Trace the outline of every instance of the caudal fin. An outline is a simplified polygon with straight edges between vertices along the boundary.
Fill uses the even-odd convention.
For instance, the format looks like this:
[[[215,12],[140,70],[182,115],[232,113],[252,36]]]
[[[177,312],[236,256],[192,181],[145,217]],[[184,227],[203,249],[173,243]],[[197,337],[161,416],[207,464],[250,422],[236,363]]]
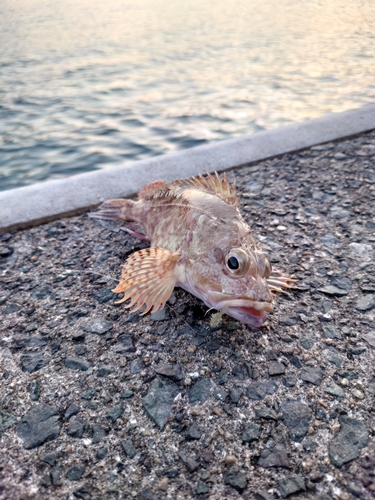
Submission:
[[[115,199],[113,200],[109,200],[103,203],[96,211],[89,214],[91,218],[110,220],[133,220],[132,215],[132,208],[134,204],[133,200],[124,199]]]

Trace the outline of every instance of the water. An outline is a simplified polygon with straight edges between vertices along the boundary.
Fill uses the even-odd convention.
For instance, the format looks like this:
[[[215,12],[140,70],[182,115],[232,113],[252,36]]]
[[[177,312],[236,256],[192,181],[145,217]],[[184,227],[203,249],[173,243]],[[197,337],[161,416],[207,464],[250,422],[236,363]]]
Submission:
[[[308,0],[264,0],[260,2],[243,0],[58,0],[0,0],[0,189],[9,189],[48,179],[58,178],[198,145],[320,116],[330,112],[351,109],[375,100],[375,2],[371,0]]]

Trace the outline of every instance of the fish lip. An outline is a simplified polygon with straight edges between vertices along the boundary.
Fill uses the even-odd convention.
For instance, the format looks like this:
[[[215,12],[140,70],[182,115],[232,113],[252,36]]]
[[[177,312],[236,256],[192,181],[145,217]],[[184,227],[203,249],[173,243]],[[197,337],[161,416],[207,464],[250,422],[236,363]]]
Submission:
[[[209,291],[207,295],[212,306],[219,310],[226,308],[224,313],[236,319],[245,324],[255,327],[259,327],[266,321],[267,313],[273,311],[273,306],[272,302],[261,301],[257,301],[246,298],[235,298],[234,296],[215,291]]]

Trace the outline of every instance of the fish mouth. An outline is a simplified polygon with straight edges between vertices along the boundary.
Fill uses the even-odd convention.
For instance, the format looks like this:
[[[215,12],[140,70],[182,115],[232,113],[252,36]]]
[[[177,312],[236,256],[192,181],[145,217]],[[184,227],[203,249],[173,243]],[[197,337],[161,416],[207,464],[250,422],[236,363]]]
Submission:
[[[260,301],[253,300],[246,298],[236,298],[231,295],[220,293],[222,292],[209,291],[207,295],[211,306],[218,310],[224,309],[224,313],[236,319],[245,324],[255,327],[260,327],[265,321],[267,317],[267,313],[273,311],[273,306],[272,302]]]

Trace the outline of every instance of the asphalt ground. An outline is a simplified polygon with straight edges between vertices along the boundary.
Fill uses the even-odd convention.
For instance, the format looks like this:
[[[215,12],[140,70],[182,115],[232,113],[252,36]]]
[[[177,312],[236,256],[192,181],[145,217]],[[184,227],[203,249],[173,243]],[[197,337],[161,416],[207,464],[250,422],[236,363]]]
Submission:
[[[85,214],[1,236],[0,251],[0,381],[0,499],[211,499],[368,499],[375,498],[375,387],[374,364],[375,334],[375,132],[350,139],[330,143],[234,169],[227,175],[236,181],[242,196],[241,210],[261,247],[267,251],[274,266],[298,279],[297,287],[288,295],[279,295],[265,325],[255,331],[226,316],[218,327],[210,329],[210,314],[199,300],[181,289],[176,289],[164,311],[141,317],[116,304],[112,288],[116,285],[125,258],[145,245],[126,233],[119,223],[91,220]]]

